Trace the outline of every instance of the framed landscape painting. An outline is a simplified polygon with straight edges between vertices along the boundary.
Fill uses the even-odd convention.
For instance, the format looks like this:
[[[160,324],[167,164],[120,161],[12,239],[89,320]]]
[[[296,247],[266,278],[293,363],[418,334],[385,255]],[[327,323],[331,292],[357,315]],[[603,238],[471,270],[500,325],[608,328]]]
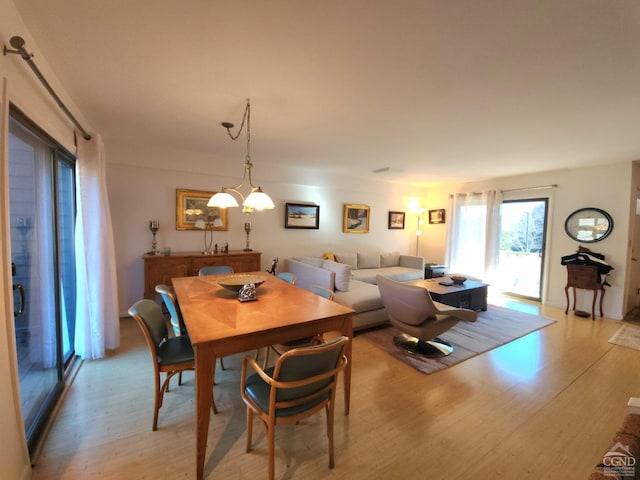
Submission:
[[[388,224],[388,229],[404,229],[405,219],[405,212],[395,211],[389,211]]]
[[[217,207],[208,207],[207,204],[214,192],[183,189],[176,189],[176,230],[196,230],[195,223],[199,220],[203,220],[207,226],[207,229],[219,231],[228,231],[228,221],[227,210]]]
[[[293,203],[285,203],[285,228],[296,229],[319,229],[319,206],[315,205],[309,205]]]
[[[369,233],[370,207],[366,205],[348,204],[344,204],[343,221],[343,233]]]
[[[443,209],[436,209],[434,210],[429,210],[428,213],[428,218],[429,224],[441,224],[445,223],[445,210]]]

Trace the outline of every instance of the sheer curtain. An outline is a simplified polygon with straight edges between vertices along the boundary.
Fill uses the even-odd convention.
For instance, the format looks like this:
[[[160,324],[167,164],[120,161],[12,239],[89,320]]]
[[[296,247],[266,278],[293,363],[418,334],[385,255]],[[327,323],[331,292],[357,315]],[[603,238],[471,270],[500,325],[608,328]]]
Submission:
[[[78,135],[78,155],[76,169],[77,213],[75,240],[76,246],[76,264],[77,292],[75,349],[77,354],[86,359],[96,359],[104,356],[106,349],[112,349],[119,346],[119,317],[118,313],[115,256],[111,218],[106,188],[106,169],[103,144],[100,135],[93,134],[89,141]]]
[[[499,252],[500,208],[502,199],[500,191],[491,190],[480,193],[461,193],[449,196],[449,211],[452,217],[447,228],[447,239],[446,262],[450,273],[462,273],[490,282],[495,273],[498,264]]]

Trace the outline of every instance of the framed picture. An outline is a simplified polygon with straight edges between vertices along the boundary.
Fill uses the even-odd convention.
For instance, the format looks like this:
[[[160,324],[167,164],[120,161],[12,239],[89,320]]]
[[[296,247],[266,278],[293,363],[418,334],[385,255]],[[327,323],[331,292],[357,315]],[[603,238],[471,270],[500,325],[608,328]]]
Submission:
[[[405,212],[395,211],[389,211],[388,220],[388,229],[404,229],[405,219]]]
[[[437,209],[433,210],[429,210],[428,213],[429,214],[428,218],[429,224],[441,224],[445,223],[445,210],[443,209]]]
[[[343,233],[369,233],[369,227],[370,207],[366,205],[344,204],[343,223]]]
[[[285,228],[298,229],[319,229],[319,206],[315,205],[309,205],[293,203],[285,203]]]
[[[176,230],[196,230],[195,224],[197,220],[202,220],[206,222],[211,230],[224,231],[228,231],[228,223],[227,210],[219,207],[208,207],[207,204],[210,198],[215,192],[181,189],[176,189]]]

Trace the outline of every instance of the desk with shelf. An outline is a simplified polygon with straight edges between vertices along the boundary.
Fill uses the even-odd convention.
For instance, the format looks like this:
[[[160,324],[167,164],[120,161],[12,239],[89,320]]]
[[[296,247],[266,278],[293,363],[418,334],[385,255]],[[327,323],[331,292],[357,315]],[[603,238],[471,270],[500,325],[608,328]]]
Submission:
[[[155,287],[158,284],[172,285],[172,278],[194,276],[198,275],[199,269],[204,266],[230,265],[236,273],[243,272],[252,272],[261,270],[261,252],[237,250],[226,253],[207,255],[197,252],[173,253],[169,255],[151,255],[147,254],[143,256],[144,264],[144,297],[148,299],[155,299]]]

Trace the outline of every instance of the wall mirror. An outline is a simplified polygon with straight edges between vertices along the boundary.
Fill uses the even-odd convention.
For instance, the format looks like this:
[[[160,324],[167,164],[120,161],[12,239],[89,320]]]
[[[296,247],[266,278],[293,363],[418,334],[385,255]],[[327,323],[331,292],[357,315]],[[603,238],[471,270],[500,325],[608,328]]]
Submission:
[[[568,216],[565,222],[565,231],[574,240],[585,243],[594,243],[602,240],[610,234],[613,228],[613,221],[611,216],[606,212],[597,208],[583,208],[575,211]]]

